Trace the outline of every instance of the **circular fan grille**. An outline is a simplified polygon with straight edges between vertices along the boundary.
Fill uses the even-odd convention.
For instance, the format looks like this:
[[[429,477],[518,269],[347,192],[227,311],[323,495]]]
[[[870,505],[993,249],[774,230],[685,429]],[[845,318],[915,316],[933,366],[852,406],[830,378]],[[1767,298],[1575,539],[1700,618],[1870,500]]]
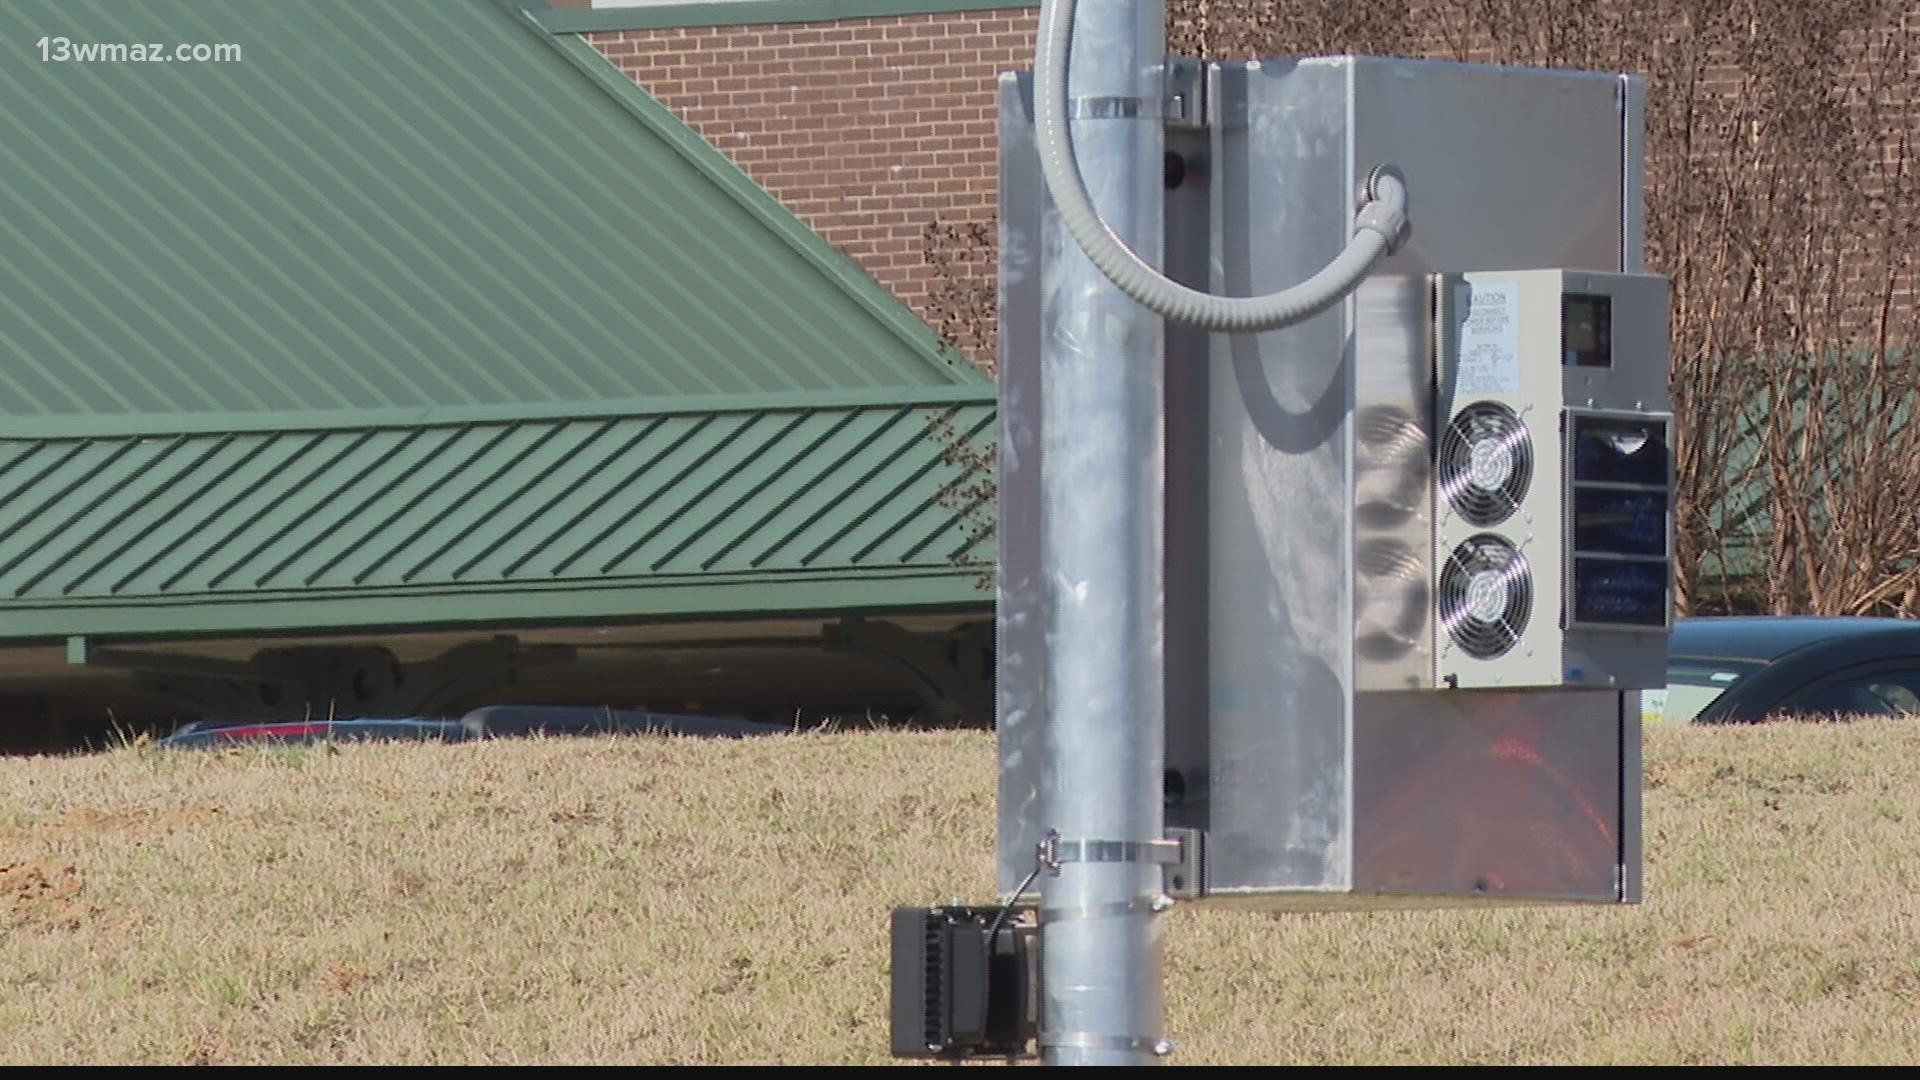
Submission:
[[[1396,659],[1412,651],[1429,631],[1430,576],[1425,563],[1406,545],[1387,538],[1373,538],[1360,543],[1356,551],[1355,641],[1362,658],[1382,661]]]
[[[1525,425],[1511,409],[1499,403],[1484,401],[1467,405],[1454,416],[1443,433],[1436,466],[1439,488],[1456,511],[1471,524],[1484,527],[1504,521],[1515,512],[1529,485],[1533,465],[1531,443]]]
[[[1470,655],[1481,660],[1497,657],[1512,649],[1527,625],[1531,607],[1532,590],[1531,573],[1524,556],[1506,540],[1491,534],[1479,534],[1461,543],[1450,553],[1439,579],[1437,595],[1439,621],[1455,643]]]
[[[1431,512],[1430,469],[1431,454],[1428,424],[1408,410],[1378,405],[1362,409],[1355,417],[1354,463],[1354,511],[1357,522],[1367,529],[1394,529],[1416,515]]]

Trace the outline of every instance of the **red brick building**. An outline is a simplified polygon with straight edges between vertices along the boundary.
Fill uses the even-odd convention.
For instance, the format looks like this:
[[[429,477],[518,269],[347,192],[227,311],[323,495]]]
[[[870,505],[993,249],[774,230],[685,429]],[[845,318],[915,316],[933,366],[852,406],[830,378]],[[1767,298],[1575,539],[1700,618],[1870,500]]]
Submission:
[[[551,31],[580,33],[916,312],[986,361],[991,334],[954,317],[956,309],[990,302],[997,165],[996,76],[1031,66],[1038,0],[549,0],[555,9],[535,14]],[[1920,8],[1890,0],[1843,13],[1754,0],[1787,21],[1767,40],[1705,18],[1700,0],[1474,0],[1388,0],[1365,6],[1340,0],[1169,0],[1169,51],[1222,58],[1345,51],[1638,71],[1652,75],[1655,110],[1649,117],[1649,253],[1657,267],[1709,208],[1697,205],[1696,163],[1662,148],[1679,148],[1701,160],[1727,156],[1716,132],[1772,129],[1773,157],[1799,155],[1808,138],[1777,125],[1805,109],[1777,109],[1766,102],[1829,100],[1845,112],[1875,101],[1912,129],[1904,143],[1881,116],[1860,126],[1858,156],[1903,185],[1913,172],[1882,160],[1920,140],[1920,110],[1911,99],[1920,80]],[[1907,308],[1910,270],[1903,259],[1888,269],[1896,308]],[[1806,130],[1827,130],[1833,118],[1798,119]],[[1884,251],[1848,264],[1882,268]],[[1883,210],[1914,195],[1902,189],[1877,206]],[[1852,306],[1868,312],[1882,305],[1868,296]],[[1878,175],[1865,178],[1869,188],[1892,184]],[[1875,225],[1866,240],[1890,235]]]
[[[929,225],[991,227],[997,202],[997,75],[1031,65],[1037,8],[1030,0],[740,0],[668,5],[620,0],[592,9],[577,1],[541,18],[551,28],[584,30],[597,47],[810,224],[926,318],[936,275],[925,253]]]
[[[1829,4],[1787,0],[1235,0],[1168,0],[1168,52],[1220,59],[1351,52],[1636,72],[1648,78],[1646,211],[1649,266],[1672,279],[1675,401],[1689,431],[1736,427],[1741,395],[1724,390],[1762,358],[1868,353],[1901,359],[1920,335],[1920,4],[1907,0]],[[535,16],[552,30],[579,32],[940,332],[984,365],[993,362],[998,73],[1031,67],[1039,0],[550,0],[560,8]],[[1682,501],[1682,549],[1690,566],[1717,544],[1728,565],[1744,565],[1757,540],[1724,537],[1705,524],[1735,469],[1719,460],[1697,463]],[[1781,488],[1772,496],[1791,506],[1819,495]]]

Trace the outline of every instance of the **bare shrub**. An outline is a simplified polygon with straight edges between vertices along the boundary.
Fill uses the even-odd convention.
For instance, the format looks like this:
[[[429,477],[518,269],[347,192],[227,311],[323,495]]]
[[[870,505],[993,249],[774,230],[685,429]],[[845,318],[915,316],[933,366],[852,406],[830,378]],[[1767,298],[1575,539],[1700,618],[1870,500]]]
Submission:
[[[1920,395],[1920,262],[1920,191],[1914,149],[1920,134],[1920,14],[1897,0],[1420,0],[1359,4],[1336,0],[1173,0],[1168,5],[1169,50],[1214,58],[1361,52],[1525,65],[1632,71],[1648,79],[1646,237],[1648,266],[1672,281],[1672,395],[1678,420],[1676,601],[1682,611],[1766,610],[1829,613],[1920,613],[1920,429],[1907,422]],[[991,288],[993,237],[987,229],[961,235],[936,223],[927,230],[927,254],[949,299],[938,308],[941,335],[978,357],[993,352]]]
[[[976,584],[983,589],[992,589],[994,582],[993,548],[989,541],[994,531],[997,485],[995,479],[997,443],[972,440],[955,422],[951,412],[929,418],[928,435],[940,448],[942,460],[955,478],[937,492],[936,503],[956,516],[962,526],[965,538],[961,549],[949,555],[953,564],[977,571]]]
[[[961,353],[990,374],[996,371],[997,313],[997,239],[994,221],[951,223],[937,217],[926,224],[922,232],[922,255],[935,276],[924,308],[929,323],[945,345]]]

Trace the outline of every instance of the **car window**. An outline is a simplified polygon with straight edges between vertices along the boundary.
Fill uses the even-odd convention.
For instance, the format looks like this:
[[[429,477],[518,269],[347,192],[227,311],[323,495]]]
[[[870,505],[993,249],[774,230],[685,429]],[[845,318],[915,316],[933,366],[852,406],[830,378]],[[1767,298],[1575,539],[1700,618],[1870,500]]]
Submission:
[[[1667,672],[1668,684],[1664,690],[1644,692],[1642,699],[1643,722],[1690,723],[1740,680],[1766,665],[1754,661],[1675,657],[1670,659]]]
[[[1880,668],[1866,671],[1845,673],[1818,682],[1787,698],[1778,711],[1801,715],[1920,715],[1920,663],[1910,666]]]
[[[1723,687],[1702,687],[1679,684],[1671,684],[1663,690],[1642,692],[1642,720],[1649,723],[1690,723],[1725,692]]]

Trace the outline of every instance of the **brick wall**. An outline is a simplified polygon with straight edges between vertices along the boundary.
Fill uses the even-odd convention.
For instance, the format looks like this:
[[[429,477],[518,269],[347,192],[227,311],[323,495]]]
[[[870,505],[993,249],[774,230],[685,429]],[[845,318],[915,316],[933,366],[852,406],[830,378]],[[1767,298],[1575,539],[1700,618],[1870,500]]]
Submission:
[[[1031,65],[1036,9],[852,19],[824,22],[604,32],[589,37],[597,47],[813,227],[932,323],[941,321],[931,304],[937,274],[924,255],[924,238],[929,224],[990,225],[997,203],[997,75]]]
[[[1030,66],[1037,8],[744,26],[601,32],[590,37],[602,51],[929,322],[985,364],[992,358],[993,226],[997,197],[997,74]],[[1261,0],[1176,0],[1170,4],[1169,48],[1178,52],[1233,57],[1356,49],[1360,51],[1614,68],[1621,58],[1586,54],[1582,39],[1515,42],[1495,51],[1473,21],[1504,5],[1518,12],[1536,0],[1406,0],[1355,7],[1342,0],[1309,0],[1279,9]],[[1724,59],[1706,64],[1700,87],[1712,104],[1743,100],[1748,94],[1738,68]],[[1664,158],[1650,163],[1650,213],[1667,205],[1688,163]],[[1673,143],[1656,114],[1648,140],[1655,154]],[[1911,310],[1910,273],[1901,274],[1895,306]],[[932,225],[948,228],[930,261],[927,240]],[[1652,238],[1654,258],[1664,257],[1668,229]],[[1574,11],[1584,0],[1537,0]],[[1907,106],[1908,127],[1920,124],[1920,111]],[[1880,269],[1885,258],[1847,263]],[[1903,13],[1904,24],[1920,18],[1917,5]]]

